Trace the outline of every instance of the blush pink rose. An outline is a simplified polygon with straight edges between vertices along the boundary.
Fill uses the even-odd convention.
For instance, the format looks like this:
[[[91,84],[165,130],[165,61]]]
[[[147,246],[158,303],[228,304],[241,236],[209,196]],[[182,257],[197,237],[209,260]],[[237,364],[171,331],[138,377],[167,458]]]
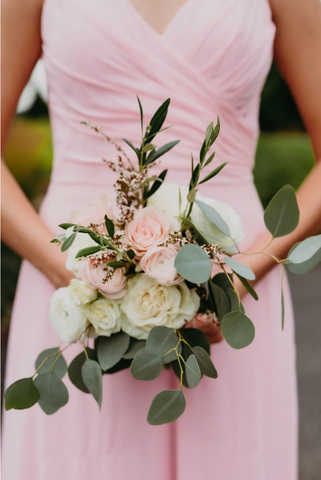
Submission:
[[[171,231],[176,231],[180,229],[180,224],[177,219],[168,216],[161,210],[158,207],[150,206],[139,211],[135,216],[134,220],[128,223],[125,228],[126,236],[126,240],[132,245],[138,256],[142,255],[150,249],[166,239]]]
[[[109,196],[105,195],[101,195],[94,201],[90,203],[85,207],[81,209],[72,212],[70,218],[70,222],[87,227],[92,223],[97,224],[103,223],[106,214],[110,219],[115,220],[115,215],[114,210],[115,206],[113,200]],[[105,226],[102,226],[99,233],[106,233],[106,230]]]
[[[124,274],[126,269],[116,269],[111,279],[104,283],[102,281],[106,275],[108,266],[107,268],[104,263],[95,268],[94,264],[95,260],[84,260],[79,263],[79,276],[82,280],[93,288],[97,289],[103,295],[111,299],[121,299],[125,294],[127,290],[127,280]]]
[[[147,276],[153,279],[161,285],[174,285],[184,280],[178,273],[174,266],[175,259],[180,247],[177,245],[171,244],[166,247],[154,247],[145,254],[141,260],[141,266]]]

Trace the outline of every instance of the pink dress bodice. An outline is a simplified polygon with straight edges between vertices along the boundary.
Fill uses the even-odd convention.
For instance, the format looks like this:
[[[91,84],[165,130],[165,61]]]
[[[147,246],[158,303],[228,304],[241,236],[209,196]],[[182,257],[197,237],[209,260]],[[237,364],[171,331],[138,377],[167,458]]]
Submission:
[[[219,115],[221,123],[221,133],[215,146],[217,162],[230,161],[229,168],[220,174],[220,182],[246,182],[250,180],[258,134],[258,113],[261,89],[270,66],[275,29],[267,0],[187,0],[171,21],[163,34],[158,34],[143,19],[128,0],[46,0],[42,20],[43,44],[43,57],[49,80],[49,103],[55,149],[54,176],[67,174],[69,162],[101,162],[102,157],[115,158],[115,149],[83,125],[80,121],[89,121],[101,127],[109,136],[118,140],[124,136],[135,144],[140,144],[139,113],[136,96],[140,96],[144,109],[146,124],[158,106],[167,98],[172,98],[166,125],[174,126],[163,132],[157,141],[164,143],[181,138],[180,144],[163,158],[162,167],[180,171],[181,181],[186,181],[190,167],[190,153],[197,155],[208,124]]]

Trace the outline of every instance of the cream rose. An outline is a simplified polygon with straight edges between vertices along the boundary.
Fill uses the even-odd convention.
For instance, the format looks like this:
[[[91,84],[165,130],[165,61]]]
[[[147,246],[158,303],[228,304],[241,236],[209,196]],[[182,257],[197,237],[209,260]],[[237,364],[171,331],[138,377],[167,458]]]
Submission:
[[[67,343],[71,343],[77,339],[84,331],[88,325],[87,319],[84,307],[75,305],[70,295],[70,290],[68,286],[64,288],[60,288],[53,293],[50,302],[50,310],[49,308],[50,319],[54,329],[61,339],[62,340]]]
[[[78,268],[79,277],[86,283],[95,289],[99,290],[104,296],[114,299],[121,299],[125,295],[127,287],[127,280],[124,274],[126,269],[122,268],[116,269],[111,279],[110,279],[104,283],[102,280],[106,277],[107,269],[106,264],[102,264],[97,267],[94,266],[95,260],[83,260]]]
[[[185,209],[187,204],[187,200],[188,190],[187,186],[179,186],[178,184],[172,183],[164,182],[158,190],[148,199],[147,204],[149,206],[155,206],[159,208],[167,215],[172,216],[179,219],[180,215],[179,206],[179,192],[181,192],[181,213],[183,213]]]
[[[229,227],[232,238],[226,236],[216,227],[210,222],[196,204],[194,204],[191,219],[197,229],[211,243],[217,244],[228,253],[236,253],[237,249],[234,243],[238,244],[244,236],[242,229],[241,218],[230,205],[211,198],[205,198],[200,195],[197,195],[197,199],[214,208],[226,223]]]
[[[172,285],[183,281],[183,278],[178,273],[174,266],[175,259],[180,247],[177,245],[171,244],[166,247],[156,246],[149,250],[142,258],[140,264],[146,275],[163,285]]]
[[[98,296],[98,290],[91,288],[88,284],[83,281],[76,279],[71,279],[69,286],[69,294],[72,301],[77,305],[84,305],[92,302],[96,300]]]
[[[126,240],[132,245],[138,256],[142,255],[151,248],[155,246],[166,239],[171,231],[175,231],[180,230],[180,225],[178,221],[172,217],[165,215],[163,211],[158,208],[153,206],[149,206],[137,212],[133,221],[128,223],[125,228],[126,236]]]
[[[105,298],[100,298],[94,302],[86,307],[87,318],[93,327],[96,335],[108,336],[108,338],[111,334],[119,332],[121,328],[121,320],[120,311],[118,305],[113,300]]]
[[[81,233],[77,233],[75,240],[71,246],[68,250],[68,256],[66,262],[66,268],[78,277],[79,275],[78,270],[79,266],[82,262],[80,258],[77,259],[75,258],[77,254],[81,249],[92,246],[97,246],[97,245],[88,234]],[[73,227],[66,230],[66,237],[71,235],[73,232]]]
[[[105,215],[114,220],[115,218],[115,214],[114,210],[115,206],[114,202],[109,196],[105,195],[101,195],[94,201],[90,203],[85,207],[81,209],[72,212],[69,221],[82,226],[87,227],[92,223],[97,224],[103,223]],[[99,233],[105,233],[106,231],[105,226],[102,226]]]
[[[130,335],[138,339],[146,339],[151,329],[155,326],[163,325],[168,327],[177,329],[183,326],[186,320],[191,320],[198,309],[199,305],[199,296],[194,292],[189,290],[183,281],[181,284],[168,286],[160,285],[152,279],[143,275],[139,275],[128,281],[128,291],[123,300],[120,306],[122,313],[122,329]]]

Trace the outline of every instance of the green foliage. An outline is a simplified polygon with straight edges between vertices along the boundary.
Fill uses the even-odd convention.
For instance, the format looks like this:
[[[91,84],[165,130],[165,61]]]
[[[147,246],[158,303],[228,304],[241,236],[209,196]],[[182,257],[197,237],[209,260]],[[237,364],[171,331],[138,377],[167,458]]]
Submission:
[[[196,284],[205,282],[209,279],[211,272],[212,264],[206,252],[197,245],[193,244],[188,244],[182,246],[177,255],[175,259],[174,265],[179,274],[187,280],[191,282]]]
[[[209,355],[203,348],[199,346],[195,346],[192,350],[196,358],[198,364],[201,371],[204,375],[215,379],[218,375],[213,363]]]
[[[54,414],[56,412],[61,408],[68,403],[69,397],[68,391],[66,387],[60,378],[53,372],[49,372],[37,376],[34,382],[36,386],[39,391],[40,395],[38,402],[43,411],[48,415]]]
[[[114,223],[111,219],[110,220],[106,214],[105,217],[104,215],[106,229],[111,239],[114,237],[115,229]]]
[[[148,381],[153,380],[159,376],[161,372],[163,367],[163,363],[161,355],[157,352],[154,351],[147,348],[143,348],[136,355],[131,365],[130,371],[133,377],[138,380]]]
[[[164,390],[157,395],[153,400],[149,410],[147,420],[149,424],[154,425],[159,425],[172,422],[174,421],[182,415],[185,409],[186,405],[186,401],[183,392],[180,390]]]
[[[291,263],[298,264],[304,263],[312,259],[321,249],[321,234],[306,239],[295,246],[291,251],[288,257],[288,259]]]
[[[133,359],[135,356],[141,349],[146,347],[146,340],[138,340],[132,337],[130,337],[130,343],[128,348],[126,352],[124,353],[123,358],[126,359]]]
[[[130,339],[129,335],[123,332],[118,332],[120,333],[113,334],[109,337],[99,336],[97,340],[96,345],[98,360],[101,366],[102,370],[107,370],[111,368],[117,364],[122,358],[126,351],[128,350]]]
[[[91,359],[92,360],[97,360],[96,352],[94,349],[86,348],[87,355],[86,357],[85,351],[82,352],[73,359],[68,368],[68,375],[71,382],[80,390],[85,393],[90,393],[83,380],[82,373],[82,367],[86,360],[87,356]]]
[[[101,250],[101,246],[90,246],[92,247],[87,247],[82,249],[78,251],[75,257],[76,259],[97,253]]]
[[[73,243],[76,237],[76,233],[73,233],[63,241],[61,247],[61,252],[63,252],[69,249]]]
[[[235,311],[227,314],[222,320],[221,329],[222,329],[222,333],[225,339],[230,346],[235,349],[240,349],[244,348],[250,344],[253,340],[255,335],[255,331],[254,326],[252,322],[243,312],[239,311]]]
[[[239,276],[249,280],[255,280],[255,275],[251,268],[243,265],[233,259],[229,257],[225,257],[223,260],[233,271],[234,272]]]
[[[185,364],[186,374],[186,378],[189,388],[194,388],[197,386],[201,379],[201,371],[197,361],[196,358],[195,354],[191,354],[188,358]]]
[[[216,313],[217,317],[221,320],[225,315],[231,311],[230,301],[227,295],[223,289],[216,285],[212,281],[208,281],[208,294],[210,302],[209,303],[210,308]]]
[[[281,237],[290,233],[297,227],[299,220],[299,210],[294,189],[290,185],[286,185],[273,197],[264,212],[264,221],[267,228],[274,238]]]
[[[200,209],[210,222],[211,222],[225,235],[229,237],[231,236],[230,231],[228,226],[221,216],[218,213],[214,208],[198,200],[194,201]]]
[[[259,298],[257,293],[250,283],[243,277],[239,275],[236,273],[237,276],[241,282],[245,287],[252,297],[257,301]]]
[[[20,410],[25,409],[32,407],[36,403],[37,403],[40,397],[40,394],[33,381],[32,377],[28,378],[24,378],[17,381],[10,385],[6,390],[4,395],[5,401],[5,410],[16,409]]]
[[[60,349],[58,348],[54,348],[48,349],[40,353],[36,361],[35,366],[38,374],[49,373],[52,369],[59,378],[63,378],[67,371],[67,365],[65,360],[61,353],[59,355]],[[44,362],[40,369],[38,370],[43,361]],[[58,354],[54,355],[55,351]],[[45,360],[48,356],[49,358]]]
[[[99,406],[99,410],[101,410],[103,389],[102,391],[102,372],[99,363],[94,360],[86,359],[81,369],[84,384],[97,402]]]
[[[186,329],[181,329],[180,332],[181,336],[186,340],[191,347],[199,346],[203,348],[209,355],[210,351],[210,344],[207,336],[201,331],[197,329],[193,328],[184,328]]]

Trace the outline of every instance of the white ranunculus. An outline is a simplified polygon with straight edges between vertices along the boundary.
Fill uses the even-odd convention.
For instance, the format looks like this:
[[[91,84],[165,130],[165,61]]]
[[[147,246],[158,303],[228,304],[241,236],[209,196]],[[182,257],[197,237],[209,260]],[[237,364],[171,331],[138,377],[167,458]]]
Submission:
[[[77,339],[87,327],[88,323],[84,307],[75,305],[70,295],[70,290],[68,286],[55,291],[50,300],[50,319],[54,329],[61,339],[62,340],[67,343],[71,343]]]
[[[71,279],[69,286],[69,292],[71,300],[77,305],[84,305],[92,302],[96,300],[98,296],[98,291],[95,289],[90,287],[88,284],[81,280],[75,279]]]
[[[181,191],[181,213],[183,213],[185,209],[187,204],[187,200],[188,188],[185,186],[179,186],[178,184],[172,183],[164,182],[158,190],[149,198],[147,202],[148,206],[156,206],[162,210],[166,214],[175,218],[179,219],[180,215],[179,208],[179,191]]]
[[[89,321],[92,325],[94,329],[96,335],[108,336],[108,338],[111,334],[119,332],[121,328],[121,317],[119,307],[113,300],[106,298],[100,298],[94,302],[86,307],[87,317]]]
[[[199,308],[199,297],[194,291],[190,291],[184,282],[176,285],[166,286],[158,284],[156,281],[143,275],[139,275],[128,281],[128,290],[120,307],[122,312],[122,329],[130,335],[138,339],[146,339],[151,329],[155,326],[161,325],[177,329],[183,326],[186,320],[191,320]]]
[[[68,250],[68,256],[66,262],[66,266],[67,270],[71,271],[74,275],[79,276],[78,268],[80,263],[81,259],[77,259],[75,258],[79,250],[92,246],[97,246],[97,245],[88,234],[82,233],[77,233],[75,240],[71,246]],[[66,237],[70,236],[73,232],[73,227],[66,230]]]
[[[216,211],[228,225],[232,238],[226,236],[216,227],[210,222],[196,204],[194,204],[191,217],[192,221],[197,229],[210,243],[217,244],[228,253],[237,253],[237,249],[234,243],[239,244],[244,235],[242,228],[241,218],[230,205],[211,198],[205,198],[200,195],[197,195],[197,199],[214,208]]]

